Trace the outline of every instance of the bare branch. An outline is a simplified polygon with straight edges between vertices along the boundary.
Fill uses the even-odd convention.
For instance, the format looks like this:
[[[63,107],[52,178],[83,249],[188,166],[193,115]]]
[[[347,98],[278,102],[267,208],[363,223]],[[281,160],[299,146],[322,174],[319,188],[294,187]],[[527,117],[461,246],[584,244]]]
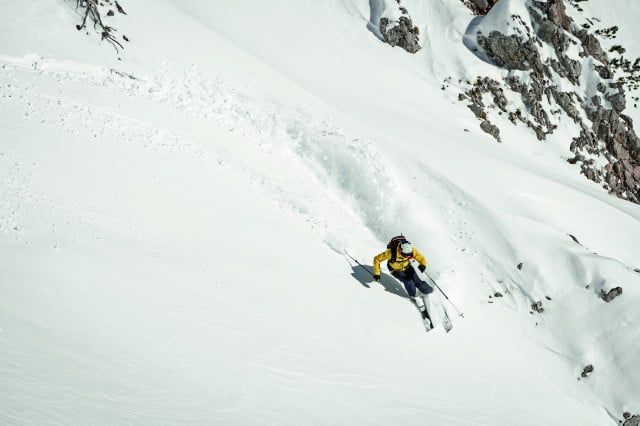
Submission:
[[[86,28],[88,18],[90,18],[93,23],[93,28],[101,33],[101,40],[105,40],[113,46],[117,53],[119,52],[118,48],[123,49],[125,48],[116,38],[114,34],[117,30],[110,26],[104,24],[101,13],[100,13],[98,0],[76,0],[76,8],[85,8],[81,24],[75,26],[79,30]],[[115,0],[115,6],[119,13],[126,14],[125,12],[119,3]],[[112,16],[113,12],[109,10],[108,16]],[[112,4],[110,0],[106,0],[108,4]],[[127,41],[129,40],[125,37],[122,37]]]

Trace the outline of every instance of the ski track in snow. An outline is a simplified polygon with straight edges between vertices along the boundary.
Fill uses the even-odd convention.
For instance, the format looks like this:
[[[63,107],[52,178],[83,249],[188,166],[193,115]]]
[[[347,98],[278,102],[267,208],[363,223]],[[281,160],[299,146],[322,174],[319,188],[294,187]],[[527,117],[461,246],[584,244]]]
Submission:
[[[288,209],[307,216],[313,227],[327,228],[327,224],[314,214],[315,209],[309,195],[289,192],[285,189],[292,182],[283,182],[278,186],[271,185],[272,177],[257,175],[237,158],[189,140],[189,136],[110,111],[77,102],[62,90],[55,93],[40,93],[40,87],[35,84],[20,86],[10,73],[17,71],[48,76],[60,84],[66,80],[118,91],[132,98],[138,98],[167,107],[180,114],[213,122],[218,126],[259,142],[263,154],[267,157],[276,152],[282,157],[292,152],[325,183],[329,182],[349,199],[349,204],[381,240],[394,233],[398,223],[403,223],[408,235],[420,234],[424,230],[412,225],[412,218],[402,212],[415,211],[407,200],[392,196],[396,184],[390,173],[385,170],[383,157],[373,149],[371,143],[344,135],[341,130],[327,121],[315,122],[299,111],[277,111],[273,105],[262,103],[263,109],[255,108],[256,102],[247,95],[227,86],[221,80],[210,80],[193,69],[186,72],[169,63],[162,74],[139,78],[115,70],[49,60],[32,56],[24,58],[2,58],[5,84],[0,95],[20,104],[25,110],[25,118],[69,132],[119,143],[142,143],[145,148],[158,152],[170,154],[181,152],[206,158],[219,167],[228,168],[250,181],[261,185]],[[442,194],[434,199],[450,199],[449,205],[420,205],[418,211],[430,210],[427,217],[437,221],[427,233],[433,235],[435,228],[442,235],[452,235],[457,242],[445,249],[446,243],[440,241],[441,250],[457,251],[462,249],[467,257],[478,258],[478,248],[473,248],[480,238],[472,224],[477,221],[480,208],[483,212],[484,223],[496,222],[488,211],[449,182],[424,167],[420,183]],[[489,253],[481,253],[494,278],[505,273]],[[497,228],[483,231],[487,235],[507,235]],[[2,216],[17,221],[16,208]],[[501,242],[507,252],[514,250],[505,237]],[[467,217],[458,215],[460,211],[467,212]],[[33,115],[30,110],[46,112]],[[287,121],[281,115],[289,116]]]
[[[348,134],[328,118],[318,118],[295,108],[288,109],[205,76],[193,68],[185,71],[170,63],[155,75],[134,76],[118,71],[34,57],[18,58],[1,57],[0,97],[28,121],[98,141],[119,144],[136,144],[162,155],[186,155],[198,157],[260,186],[286,209],[304,217],[312,228],[333,247],[348,247],[351,241],[342,239],[343,230],[354,220],[359,220],[381,241],[395,233],[400,222],[407,235],[424,235],[430,247],[438,247],[438,264],[452,266],[439,272],[439,283],[459,294],[464,279],[478,279],[475,296],[500,291],[506,296],[500,302],[513,309],[528,310],[532,302],[545,299],[544,288],[549,276],[545,271],[530,271],[525,275],[514,268],[520,260],[509,233],[491,210],[441,176],[422,166],[414,179],[418,183],[398,193],[394,192],[399,174],[376,149],[374,143]],[[199,120],[239,136],[240,140],[257,141],[257,148],[237,147],[259,157],[266,163],[262,171],[246,165],[241,154],[234,154],[234,147],[218,146],[213,140],[194,138],[184,126],[181,130],[162,126],[150,116],[129,116],[124,111],[78,102],[74,93],[96,89],[96,99],[114,91],[138,102],[163,108],[188,120]],[[25,210],[31,205],[46,205],[51,212],[50,228],[55,229],[55,210],[67,208],[55,199],[47,199],[30,188],[29,171],[35,164],[25,164],[6,153],[0,152],[0,232],[19,239]],[[593,283],[590,293],[598,293],[606,280],[598,270],[610,270],[614,276],[623,276],[630,268],[615,260],[599,257],[578,246],[567,254],[568,240],[566,245],[551,249],[558,253],[558,264],[566,263],[578,277],[575,281]],[[575,354],[593,348],[584,360],[598,359],[613,365],[628,363],[617,359],[606,348],[606,333],[613,333],[619,323],[638,323],[638,316],[621,309],[608,329],[588,342],[553,342],[548,348],[570,346]],[[304,376],[319,383],[374,389],[383,384],[348,375],[321,378]],[[288,165],[306,176],[297,183],[278,176],[268,163]],[[425,184],[436,194],[440,204],[420,202],[415,196]],[[566,308],[579,289],[568,289],[566,296],[553,294],[555,307]],[[289,375],[299,377],[302,373],[256,364],[286,381]],[[77,226],[85,230],[94,227],[90,212],[77,217]],[[329,212],[344,211],[344,223],[330,222]],[[483,248],[487,239],[494,240],[490,247],[503,247],[499,253],[489,253]],[[50,81],[55,89],[43,90],[43,84],[36,84],[36,78]],[[582,314],[588,317],[598,316],[600,305]],[[421,212],[419,222],[410,217],[415,210]],[[563,348],[557,353],[566,353],[567,363],[575,362]],[[100,229],[92,229],[91,233],[99,240]]]

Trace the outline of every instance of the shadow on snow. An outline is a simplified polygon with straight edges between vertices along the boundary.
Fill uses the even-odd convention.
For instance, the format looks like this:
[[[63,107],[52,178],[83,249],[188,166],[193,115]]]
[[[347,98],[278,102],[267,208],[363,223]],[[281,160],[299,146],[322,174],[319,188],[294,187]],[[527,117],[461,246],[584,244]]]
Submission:
[[[364,265],[364,267],[357,265],[352,266],[352,271],[351,275],[366,288],[371,288],[370,283],[379,284],[374,281],[371,271],[374,269],[371,265]],[[390,275],[382,273],[380,283],[385,289],[388,292],[400,297],[407,299],[409,298],[403,286],[394,278]]]

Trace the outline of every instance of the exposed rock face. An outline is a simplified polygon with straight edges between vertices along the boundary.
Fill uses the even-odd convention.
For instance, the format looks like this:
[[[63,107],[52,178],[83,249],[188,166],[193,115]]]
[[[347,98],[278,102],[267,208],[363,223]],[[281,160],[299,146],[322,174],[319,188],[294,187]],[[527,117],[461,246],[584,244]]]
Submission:
[[[582,378],[586,378],[592,373],[594,369],[593,365],[588,365],[584,367],[582,372],[581,375]]]
[[[498,142],[501,142],[500,135],[500,131],[498,127],[494,125],[490,122],[490,121],[486,120],[480,124],[480,127],[484,132],[489,134],[495,138]]]
[[[623,293],[623,291],[621,287],[616,287],[607,292],[604,290],[601,291],[601,297],[604,301],[608,303]]]
[[[498,0],[463,0],[463,2],[474,14],[479,15],[483,15],[487,14],[492,7],[496,4]]]
[[[640,415],[634,415],[632,416],[628,413],[625,413],[630,415],[627,418],[625,415],[625,422],[624,420],[623,426],[640,426]]]
[[[496,31],[492,31],[488,37],[480,36],[478,39],[479,44],[498,66],[509,69],[524,70],[530,70],[534,68],[541,69],[540,60],[538,52],[531,39],[525,42],[519,37],[514,35],[508,36]]]
[[[602,49],[599,41],[596,36],[587,32],[587,31],[583,29],[578,31],[574,32],[574,35],[579,38],[582,43],[582,46],[584,50],[582,54],[584,56],[591,56],[598,60],[604,64],[608,64],[608,59],[606,53]]]
[[[393,46],[398,46],[411,53],[414,53],[420,50],[419,37],[419,29],[413,25],[411,18],[407,16],[401,16],[397,24],[392,26],[388,18],[381,18],[379,28],[385,42]]]
[[[483,79],[479,78],[472,89],[466,95],[462,95],[464,100],[468,99],[472,102],[467,106],[481,122],[480,127],[484,132],[494,137],[496,141],[501,142],[500,135],[500,129],[489,121],[487,119],[487,115],[484,109],[485,105],[482,99],[484,93],[490,93],[492,96],[492,103],[505,112],[508,101],[504,95],[502,87],[497,81],[487,78]]]
[[[472,103],[468,106],[482,123],[480,128],[489,133],[499,135],[499,129],[488,120],[487,108],[497,107],[501,113],[505,113],[513,124],[521,123],[532,129],[539,140],[544,140],[556,130],[558,118],[553,115],[564,114],[577,125],[577,134],[569,147],[574,156],[568,160],[571,164],[577,164],[584,175],[617,196],[640,204],[640,140],[634,130],[632,120],[623,113],[627,105],[623,82],[612,82],[613,74],[610,61],[601,46],[597,36],[577,26],[567,14],[563,0],[526,0],[526,16],[513,15],[503,17],[510,20],[509,34],[486,28],[488,34],[477,32],[477,42],[489,59],[497,66],[513,72],[502,82],[479,77],[466,92]],[[589,72],[596,82],[599,94],[586,99],[578,94],[585,92],[582,75]],[[503,86],[519,94],[526,109],[511,107],[503,93]],[[575,87],[575,91],[559,89],[553,82],[565,78]],[[569,53],[571,44],[580,47],[579,57],[571,57]],[[485,93],[493,96],[493,105],[486,106],[482,100]],[[584,62],[582,58],[591,58],[594,62]],[[596,161],[597,157],[605,159],[606,165],[600,160]],[[479,7],[487,6],[480,0]],[[625,50],[620,46],[617,52]],[[590,68],[583,69],[583,63]]]
[[[544,312],[544,309],[541,301],[537,301],[531,305],[531,309],[535,311],[535,312],[542,313]]]
[[[572,24],[572,20],[566,13],[566,8],[562,0],[549,0],[547,1],[533,1],[534,6],[545,14],[548,19],[555,25],[567,31],[570,31]]]

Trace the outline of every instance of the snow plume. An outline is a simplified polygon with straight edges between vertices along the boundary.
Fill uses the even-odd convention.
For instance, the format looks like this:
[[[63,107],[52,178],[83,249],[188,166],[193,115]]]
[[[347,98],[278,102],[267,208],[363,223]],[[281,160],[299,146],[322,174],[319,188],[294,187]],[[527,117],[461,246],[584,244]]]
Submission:
[[[368,27],[378,38],[392,46],[398,46],[410,53],[416,53],[420,48],[420,30],[413,22],[409,12],[400,0],[370,0],[370,15]]]
[[[597,88],[605,69],[595,42],[542,3],[501,0],[485,18],[474,16],[461,0],[380,2],[364,0],[207,2],[129,1],[121,27],[136,40],[119,60],[95,37],[79,37],[65,1],[33,0],[33,9],[16,2],[0,2],[0,163],[0,372],[6,386],[0,394],[0,421],[7,423],[95,423],[346,424],[547,425],[636,423],[640,405],[638,359],[640,280],[640,206],[611,196],[573,171],[569,141],[585,126],[594,125],[581,103],[599,95],[602,108],[632,115],[614,87]],[[371,259],[402,231],[428,260],[428,271],[466,317],[454,317],[453,332],[425,331],[415,307],[383,264],[380,285],[371,278]],[[421,49],[410,55],[371,36],[371,27],[387,16],[392,30],[402,17],[405,6],[419,32]],[[638,30],[632,25],[620,25],[620,37]],[[498,135],[502,144],[492,143],[482,129]],[[606,167],[608,160],[594,157],[594,165]],[[599,121],[599,136],[612,121]],[[343,255],[345,248],[362,266]],[[482,28],[482,43],[473,28]]]

